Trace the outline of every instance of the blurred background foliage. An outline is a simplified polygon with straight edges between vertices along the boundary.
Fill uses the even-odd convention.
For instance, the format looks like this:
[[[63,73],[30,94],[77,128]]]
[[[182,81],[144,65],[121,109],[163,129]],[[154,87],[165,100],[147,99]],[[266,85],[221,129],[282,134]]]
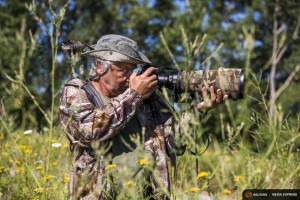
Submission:
[[[0,125],[1,141],[8,137],[7,127],[11,133],[20,130],[32,129],[43,135],[45,129],[49,124],[45,116],[53,114],[52,126],[60,127],[58,110],[59,92],[68,78],[84,74],[82,71],[88,71],[86,58],[82,58],[73,66],[70,60],[66,59],[61,49],[61,42],[71,39],[83,41],[88,44],[94,44],[102,35],[111,33],[124,35],[137,41],[140,48],[152,62],[160,66],[171,67],[177,64],[182,69],[196,70],[201,69],[216,69],[220,67],[246,68],[247,76],[244,100],[232,101],[212,111],[204,127],[218,143],[213,148],[218,151],[220,145],[233,151],[239,148],[244,148],[256,152],[265,152],[266,158],[275,145],[286,143],[286,152],[299,152],[299,113],[300,105],[299,84],[300,74],[299,70],[300,60],[300,3],[296,0],[252,0],[227,0],[223,1],[209,0],[98,0],[81,1],[69,0],[36,0],[30,1],[0,0],[0,98],[1,106],[0,113],[2,121]],[[58,49],[57,56],[53,54],[53,43],[49,35],[56,32],[58,40]],[[63,18],[52,13],[59,13],[64,5],[67,5]],[[62,20],[60,27],[53,26],[56,22]],[[278,133],[279,140],[274,139],[274,132]],[[50,79],[55,71],[55,83]],[[54,111],[50,110],[52,101],[54,101]],[[194,44],[200,47],[196,52]],[[171,57],[169,51],[173,54],[175,61]],[[216,161],[210,161],[213,166]],[[56,67],[53,72],[53,63]],[[237,159],[242,159],[242,154]],[[38,107],[34,102],[38,102]]]

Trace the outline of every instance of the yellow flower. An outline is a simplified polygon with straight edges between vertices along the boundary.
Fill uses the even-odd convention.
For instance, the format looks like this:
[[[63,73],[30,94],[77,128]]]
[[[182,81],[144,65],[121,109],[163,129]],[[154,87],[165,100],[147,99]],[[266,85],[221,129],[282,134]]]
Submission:
[[[240,175],[237,176],[236,175],[233,181],[236,182],[244,182],[244,177]]]
[[[34,189],[34,192],[41,193],[44,191],[44,188],[38,188]]]
[[[70,181],[70,177],[68,176],[67,176],[63,178],[62,182],[64,183],[68,183]]]
[[[69,148],[69,144],[67,143],[66,143],[61,147],[64,148]]]
[[[34,199],[30,199],[33,200],[40,200],[37,198],[32,198]]]
[[[132,181],[128,181],[124,183],[124,186],[130,186],[134,183]]]
[[[34,167],[37,169],[35,170],[41,170],[42,168],[43,167],[39,165],[39,166]]]
[[[29,154],[31,151],[31,149],[30,148],[27,148],[23,149],[23,150],[25,154]]]
[[[19,149],[20,147],[26,155],[27,154],[31,152],[31,146],[25,145],[19,145]]]
[[[52,175],[48,175],[43,177],[42,176],[42,180],[47,181],[51,180],[53,177]]]
[[[14,162],[16,165],[20,165],[21,163],[21,162],[17,160]]]
[[[190,187],[190,192],[199,192],[200,190],[200,188],[192,187],[191,189]]]
[[[52,161],[52,166],[57,166],[58,164],[58,163],[54,161],[53,163]]]
[[[150,161],[145,159],[140,159],[142,160],[139,160],[136,162],[142,166],[145,166],[150,164]]]
[[[116,168],[116,165],[114,164],[111,164],[107,165],[105,169],[107,170],[111,169]]]
[[[22,167],[17,167],[16,170],[17,174],[18,173],[24,172],[24,168]]]
[[[197,175],[197,179],[199,179],[203,177],[205,177],[209,175],[209,173],[207,172],[201,171],[203,172],[201,172]]]
[[[224,194],[229,195],[231,194],[231,191],[227,189],[225,189],[221,192]]]

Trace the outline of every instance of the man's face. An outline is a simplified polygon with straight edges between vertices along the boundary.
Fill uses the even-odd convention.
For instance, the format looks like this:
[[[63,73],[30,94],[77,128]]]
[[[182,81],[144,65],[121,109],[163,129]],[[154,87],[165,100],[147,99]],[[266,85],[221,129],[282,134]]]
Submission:
[[[123,93],[129,86],[129,78],[136,67],[136,64],[125,63],[119,62],[115,62],[117,63],[113,63],[111,67],[108,71],[108,72],[104,74],[101,78],[104,82],[106,91],[109,95],[109,97],[113,97],[118,96],[118,95]]]

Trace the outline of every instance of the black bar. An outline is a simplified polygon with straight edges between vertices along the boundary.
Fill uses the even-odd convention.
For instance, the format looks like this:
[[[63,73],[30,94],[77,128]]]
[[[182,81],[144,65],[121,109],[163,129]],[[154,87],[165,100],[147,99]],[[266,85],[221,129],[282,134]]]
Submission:
[[[243,194],[242,199],[245,200],[300,200],[300,189],[247,189],[243,191]]]

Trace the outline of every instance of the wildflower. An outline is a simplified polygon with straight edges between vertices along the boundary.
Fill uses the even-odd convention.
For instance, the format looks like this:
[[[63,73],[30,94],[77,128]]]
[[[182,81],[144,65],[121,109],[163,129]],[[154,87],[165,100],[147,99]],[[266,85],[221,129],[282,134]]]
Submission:
[[[62,146],[62,144],[57,142],[54,142],[54,144],[53,142],[51,146],[57,148],[61,146]]]
[[[26,147],[28,148],[24,148],[23,150],[25,154],[29,154],[31,151],[31,147]]]
[[[69,148],[69,144],[67,143],[66,142],[63,146],[63,148]]]
[[[209,175],[209,173],[207,172],[201,171],[203,172],[201,172],[197,175],[197,179],[199,179],[203,177],[205,177]]]
[[[52,161],[52,166],[57,166],[58,164],[58,163],[54,161],[53,163]]]
[[[111,164],[107,165],[105,169],[107,170],[111,169],[116,168],[116,165],[114,164]]]
[[[27,154],[31,152],[31,146],[25,145],[19,145],[19,149],[20,147],[26,155]]]
[[[136,162],[142,166],[145,166],[150,164],[150,161],[143,159],[139,160]]]
[[[221,192],[226,195],[230,195],[231,193],[231,191],[227,189],[225,189]]]
[[[44,188],[37,188],[33,190],[35,191],[34,192],[38,193],[42,193],[44,190]]]
[[[190,192],[199,192],[200,190],[200,188],[192,187],[191,189],[190,187]]]
[[[244,177],[240,175],[237,176],[236,175],[233,181],[236,182],[244,182]]]
[[[24,168],[22,167],[17,167],[16,170],[17,174],[18,173],[24,172]]]
[[[128,181],[124,183],[124,186],[130,186],[134,183],[132,181]]]
[[[33,131],[31,130],[27,130],[23,132],[24,135],[28,135],[33,133]]]
[[[34,167],[37,169],[35,170],[41,170],[42,168],[43,167],[39,165],[39,166]]]
[[[47,181],[51,180],[53,177],[52,175],[47,175],[43,177],[42,176],[42,180]]]
[[[33,200],[40,200],[37,198],[32,198],[34,199],[30,199]]]
[[[14,162],[16,165],[20,165],[21,163],[21,162],[17,160]]]
[[[67,176],[63,178],[62,182],[64,183],[68,183],[70,181],[70,177],[68,176]]]

